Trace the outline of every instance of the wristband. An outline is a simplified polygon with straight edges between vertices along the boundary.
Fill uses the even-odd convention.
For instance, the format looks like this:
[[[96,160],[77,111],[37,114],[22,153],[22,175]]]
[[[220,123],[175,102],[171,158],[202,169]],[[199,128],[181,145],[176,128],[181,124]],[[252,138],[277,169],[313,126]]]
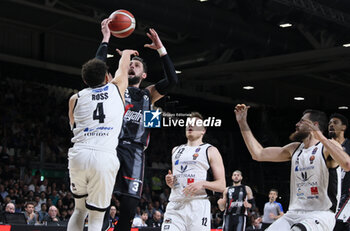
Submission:
[[[157,49],[157,53],[158,52],[160,56],[166,55],[167,53],[167,52],[164,46],[160,47],[162,48]]]

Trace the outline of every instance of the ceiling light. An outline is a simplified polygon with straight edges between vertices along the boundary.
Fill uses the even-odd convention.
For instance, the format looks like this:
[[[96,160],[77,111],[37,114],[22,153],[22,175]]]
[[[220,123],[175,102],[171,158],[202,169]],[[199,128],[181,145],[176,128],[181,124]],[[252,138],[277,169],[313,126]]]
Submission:
[[[302,97],[294,97],[294,100],[299,101],[303,101],[305,99]]]
[[[293,25],[290,23],[283,23],[279,25],[281,28],[285,28],[290,27]]]
[[[207,0],[198,0],[201,2],[205,2],[209,0]]]
[[[347,110],[348,108],[348,106],[339,106],[338,109],[343,110]]]
[[[111,54],[107,54],[107,58],[111,58],[115,56]]]
[[[346,43],[348,44],[343,44],[343,47],[350,47],[350,43]]]
[[[255,88],[252,86],[244,86],[243,89],[247,90],[251,90]]]
[[[176,72],[175,70],[176,74],[181,74],[182,72],[183,71],[176,70]]]

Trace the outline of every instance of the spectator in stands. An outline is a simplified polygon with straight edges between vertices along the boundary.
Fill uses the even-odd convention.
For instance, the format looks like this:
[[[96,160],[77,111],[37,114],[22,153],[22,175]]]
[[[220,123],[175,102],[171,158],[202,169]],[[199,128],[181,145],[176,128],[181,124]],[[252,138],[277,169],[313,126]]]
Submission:
[[[148,212],[148,217],[151,218],[152,218],[153,212],[154,214],[154,210],[153,203],[152,202],[148,202],[146,210],[147,214]]]
[[[40,192],[46,192],[48,184],[48,179],[44,179],[44,180],[40,186]]]
[[[251,231],[255,230],[257,231],[261,231],[261,227],[262,225],[261,223],[262,219],[261,217],[257,217],[253,216],[252,218],[253,222],[252,220],[252,225],[246,228],[246,231]]]
[[[68,221],[70,217],[68,214],[67,210],[66,209],[62,209],[61,211],[60,209],[60,218],[58,218],[62,221]]]
[[[45,192],[41,192],[40,195],[40,202],[39,200],[40,206],[42,203],[46,203],[47,199],[46,198],[46,193]]]
[[[142,215],[140,206],[138,206],[137,205],[135,214],[134,218],[137,218],[135,217],[140,218],[141,218],[141,214]]]
[[[115,227],[118,221],[119,217],[117,215],[117,208],[115,206],[111,206],[110,209],[109,224],[110,226],[108,227]]]
[[[152,219],[148,220],[148,224],[147,222],[148,227],[161,227],[162,223],[162,216],[160,212],[159,211],[155,211],[153,214],[153,215]]]
[[[212,221],[211,228],[214,229],[221,229],[223,224],[222,221],[223,220],[219,217],[215,217]]]
[[[39,223],[42,223],[44,219],[46,219],[48,215],[47,208],[47,207],[46,203],[42,203],[41,205],[41,209],[38,213],[39,219]]]
[[[40,201],[40,197],[39,196],[35,196],[34,199],[34,205],[35,207],[34,208],[35,212],[39,212],[41,208],[41,204],[39,203]]]
[[[58,226],[59,224],[60,218],[59,220],[58,211],[56,207],[56,206],[53,205],[49,207],[48,216],[43,220],[47,222],[47,225],[54,226]]]
[[[64,198],[67,194],[68,192],[66,184],[63,183],[61,186],[61,188],[58,192],[61,198]]]
[[[7,195],[8,195],[8,193],[5,189],[4,185],[2,184],[0,184],[0,196],[2,197],[3,201]]]
[[[163,216],[164,212],[163,210],[162,210],[160,206],[160,202],[158,201],[154,201],[154,207],[153,214],[154,212],[155,211],[159,211]]]
[[[14,204],[10,202],[10,203],[7,204],[5,208],[5,212],[10,213],[15,213],[15,205]]]
[[[132,227],[147,227],[147,224],[146,223],[148,219],[148,214],[144,209],[141,213],[141,217],[135,217],[133,221]]]
[[[163,191],[160,195],[160,201],[162,205],[163,203],[168,201],[170,195],[170,191],[168,187],[167,187],[163,189]]]
[[[25,216],[27,223],[27,224],[32,225],[36,224],[37,222],[38,224],[38,215],[35,213],[34,208],[34,203],[32,202],[27,202],[25,205]]]

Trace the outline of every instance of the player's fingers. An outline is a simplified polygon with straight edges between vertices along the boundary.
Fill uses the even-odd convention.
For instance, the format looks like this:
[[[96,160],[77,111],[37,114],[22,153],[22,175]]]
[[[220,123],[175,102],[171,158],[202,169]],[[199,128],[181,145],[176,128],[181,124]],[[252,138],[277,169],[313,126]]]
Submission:
[[[144,47],[150,48],[151,46],[151,44],[145,44]]]

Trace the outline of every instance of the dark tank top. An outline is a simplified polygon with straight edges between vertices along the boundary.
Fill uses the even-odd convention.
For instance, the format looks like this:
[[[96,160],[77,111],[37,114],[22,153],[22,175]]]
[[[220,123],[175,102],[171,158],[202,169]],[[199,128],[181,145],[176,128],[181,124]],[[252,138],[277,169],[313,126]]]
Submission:
[[[119,138],[122,140],[130,141],[132,143],[136,143],[141,144],[146,148],[148,144],[150,129],[144,127],[144,123],[143,116],[145,110],[151,110],[151,105],[150,92],[145,89],[141,89],[133,87],[128,87],[125,92],[124,97],[125,95],[125,112],[123,120],[123,124]]]

